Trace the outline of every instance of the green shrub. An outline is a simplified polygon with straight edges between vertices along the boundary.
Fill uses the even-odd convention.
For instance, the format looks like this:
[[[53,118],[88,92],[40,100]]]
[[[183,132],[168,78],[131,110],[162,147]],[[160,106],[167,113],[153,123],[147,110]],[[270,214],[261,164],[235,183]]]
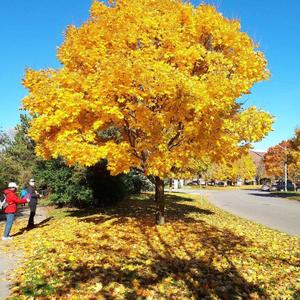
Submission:
[[[136,171],[131,171],[131,172],[122,176],[122,179],[126,188],[126,191],[130,194],[139,194],[140,192],[147,191],[152,191],[154,190],[154,186],[148,178],[144,175]]]
[[[92,189],[88,186],[86,178],[86,169],[78,167],[69,167],[60,159],[55,160],[43,161],[38,161],[33,171],[33,172],[41,189],[46,189],[49,195],[49,201],[60,206],[69,205],[79,207],[91,206],[93,199]]]

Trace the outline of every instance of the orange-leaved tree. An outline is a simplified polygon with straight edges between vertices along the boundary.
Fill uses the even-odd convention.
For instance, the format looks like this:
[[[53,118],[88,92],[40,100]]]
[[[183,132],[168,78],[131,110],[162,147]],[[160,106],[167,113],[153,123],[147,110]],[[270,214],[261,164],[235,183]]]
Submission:
[[[213,6],[203,5],[196,7],[179,0],[117,0],[107,5],[97,1],[92,4],[90,19],[79,28],[71,26],[67,29],[64,42],[57,52],[62,68],[37,71],[27,69],[23,84],[30,92],[23,102],[24,108],[34,117],[30,133],[37,145],[37,154],[46,158],[61,156],[70,164],[93,165],[103,158],[107,158],[110,172],[116,174],[135,168],[154,179],[156,186],[156,199],[159,223],[164,223],[164,188],[163,179],[187,164],[191,158],[201,158],[204,154],[215,160],[225,155],[234,155],[240,147],[263,138],[271,130],[272,117],[254,107],[242,110],[236,99],[249,91],[253,84],[268,77],[265,58],[247,34],[240,31],[239,21],[225,19]]]
[[[295,172],[295,180],[299,180],[300,174],[300,130],[298,127],[295,131],[295,135],[294,136],[291,140],[291,147],[290,154],[291,160],[293,164]]]
[[[285,140],[274,146],[269,148],[267,152],[264,156],[264,160],[266,172],[268,176],[276,178],[276,179],[284,177],[285,163],[287,163],[288,171],[288,175],[291,179],[295,179],[297,176],[297,169],[292,155],[293,151],[293,144],[292,140]]]

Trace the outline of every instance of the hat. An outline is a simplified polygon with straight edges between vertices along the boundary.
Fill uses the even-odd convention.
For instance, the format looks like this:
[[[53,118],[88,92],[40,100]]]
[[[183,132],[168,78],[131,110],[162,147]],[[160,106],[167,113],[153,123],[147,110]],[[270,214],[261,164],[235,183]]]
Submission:
[[[17,190],[18,187],[16,183],[15,182],[11,182],[8,184],[8,188],[16,188]]]
[[[28,181],[30,182],[34,182],[36,181],[32,178]]]

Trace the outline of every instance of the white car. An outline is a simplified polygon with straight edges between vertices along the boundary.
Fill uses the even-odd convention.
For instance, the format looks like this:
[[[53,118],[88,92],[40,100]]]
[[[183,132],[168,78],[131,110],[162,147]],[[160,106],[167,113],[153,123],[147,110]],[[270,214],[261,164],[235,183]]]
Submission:
[[[270,191],[270,185],[268,184],[264,184],[263,186],[262,184],[261,191]]]

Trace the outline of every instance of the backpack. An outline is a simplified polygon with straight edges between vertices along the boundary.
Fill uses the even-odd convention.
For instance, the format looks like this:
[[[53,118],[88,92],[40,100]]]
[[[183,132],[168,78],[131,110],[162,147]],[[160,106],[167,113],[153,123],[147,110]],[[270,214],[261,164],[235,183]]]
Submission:
[[[26,190],[25,188],[21,190],[20,195],[21,199],[27,199],[25,200],[30,199],[31,196],[29,192],[28,194],[27,188]]]
[[[8,205],[6,201],[6,195],[4,193],[0,193],[0,211],[5,210],[5,209]]]

